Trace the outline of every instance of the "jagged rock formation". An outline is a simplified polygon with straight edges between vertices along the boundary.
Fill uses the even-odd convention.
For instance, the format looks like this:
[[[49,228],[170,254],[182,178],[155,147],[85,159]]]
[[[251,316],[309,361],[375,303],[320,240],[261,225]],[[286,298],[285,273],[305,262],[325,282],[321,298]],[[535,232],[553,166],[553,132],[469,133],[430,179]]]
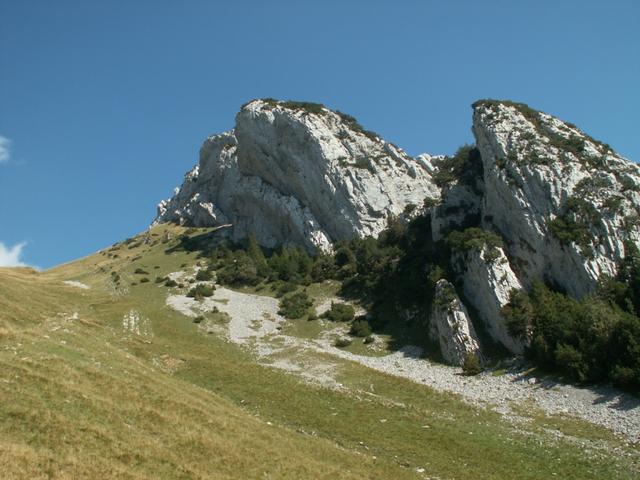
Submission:
[[[522,289],[522,285],[513,271],[503,250],[499,247],[484,247],[479,250],[475,249],[461,254],[456,254],[452,260],[454,267],[462,278],[462,282],[465,298],[475,309],[487,328],[489,333],[493,339],[499,342],[510,351],[516,353],[522,353],[524,346],[523,342],[513,338],[509,333],[500,310],[509,302],[511,291]]]
[[[468,354],[479,355],[479,345],[476,333],[467,310],[456,294],[454,286],[446,280],[442,279],[436,283],[434,300],[430,322],[430,335],[433,340],[438,341],[443,359],[447,363],[454,365],[462,365]]]
[[[627,241],[640,247],[640,167],[614,153],[610,147],[591,138],[572,125],[523,105],[506,101],[485,100],[474,103],[473,129],[477,144],[452,157],[421,155],[415,158],[371,132],[364,131],[353,118],[318,105],[265,99],[252,101],[242,107],[232,131],[208,138],[201,147],[199,164],[186,175],[184,183],[169,201],[160,202],[156,223],[170,221],[197,226],[223,226],[230,239],[239,240],[254,232],[259,243],[267,247],[292,244],[327,250],[338,240],[379,234],[390,216],[410,218],[425,206],[434,243],[446,240],[452,232],[472,231],[464,249],[455,251],[449,260],[453,277],[437,282],[434,303],[429,313],[430,335],[439,342],[445,361],[459,365],[468,353],[478,353],[478,343],[472,321],[482,322],[489,336],[515,354],[521,352],[529,339],[512,339],[501,313],[513,291],[529,288],[535,281],[542,280],[578,297],[593,291],[602,275],[615,275]]]
[[[503,246],[477,248],[453,255],[451,263],[465,298],[492,338],[514,353],[520,353],[525,343],[511,338],[500,312],[513,290],[530,287],[534,281],[544,281],[565,290],[576,298],[593,291],[602,275],[615,276],[620,261],[625,255],[625,241],[640,245],[640,167],[616,154],[610,147],[593,139],[571,125],[521,104],[488,100],[474,103],[473,127],[478,155],[470,154],[468,159],[434,159],[434,178],[443,188],[440,203],[430,209],[432,233],[435,241],[445,238],[452,231],[476,227],[500,236]],[[480,246],[484,240],[479,236],[476,240]]]
[[[188,225],[211,226],[230,224],[229,235],[235,240],[243,238],[254,232],[259,243],[268,247],[284,244],[295,244],[328,250],[333,242],[358,236],[376,235],[386,226],[389,215],[400,216],[409,205],[422,205],[424,198],[439,198],[439,190],[431,179],[428,156],[416,160],[396,146],[361,128],[353,118],[330,110],[316,104],[255,100],[243,106],[236,118],[236,126],[233,131],[207,139],[201,149],[199,165],[188,173],[182,186],[171,199],[160,204],[155,222],[173,221]]]
[[[509,257],[516,263],[520,278],[526,286],[536,279],[544,279],[561,287],[574,296],[581,296],[593,290],[601,274],[615,275],[618,261],[624,257],[624,240],[640,243],[640,167],[616,154],[610,147],[591,138],[572,125],[522,105],[509,102],[482,101],[474,104],[473,129],[483,162],[485,191],[482,207],[483,226],[490,229],[496,229],[505,240]]]

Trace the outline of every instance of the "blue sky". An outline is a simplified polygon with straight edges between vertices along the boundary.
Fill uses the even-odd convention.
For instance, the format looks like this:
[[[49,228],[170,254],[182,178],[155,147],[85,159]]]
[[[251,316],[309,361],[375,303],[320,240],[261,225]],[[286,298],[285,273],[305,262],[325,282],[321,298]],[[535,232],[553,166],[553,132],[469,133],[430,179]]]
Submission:
[[[23,262],[44,268],[80,257],[145,229],[153,218],[157,201],[168,196],[196,160],[199,147],[205,136],[232,128],[239,105],[254,97],[271,97],[321,102],[356,116],[362,124],[412,153],[451,153],[461,144],[472,141],[470,103],[480,98],[506,98],[520,101],[574,123],[629,158],[640,161],[638,117],[640,110],[640,1],[621,1],[316,1],[76,1],[0,0],[0,264]]]

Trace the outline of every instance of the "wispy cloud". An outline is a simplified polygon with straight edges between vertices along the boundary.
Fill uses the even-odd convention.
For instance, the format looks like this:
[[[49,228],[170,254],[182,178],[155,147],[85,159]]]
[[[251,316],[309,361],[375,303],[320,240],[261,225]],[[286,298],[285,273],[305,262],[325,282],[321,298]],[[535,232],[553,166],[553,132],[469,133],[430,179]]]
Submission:
[[[21,258],[26,242],[19,243],[11,247],[5,246],[5,244],[0,241],[0,267],[5,267],[26,266],[26,264],[21,261]]]
[[[7,138],[1,135],[0,136],[0,163],[4,163],[9,161],[10,157],[10,147],[11,141]]]

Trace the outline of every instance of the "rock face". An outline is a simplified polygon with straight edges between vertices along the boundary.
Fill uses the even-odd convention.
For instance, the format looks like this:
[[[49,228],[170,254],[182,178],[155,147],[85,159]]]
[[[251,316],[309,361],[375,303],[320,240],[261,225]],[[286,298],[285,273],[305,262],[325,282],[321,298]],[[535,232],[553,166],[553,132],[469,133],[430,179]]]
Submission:
[[[464,293],[466,299],[477,311],[481,321],[486,325],[488,332],[492,338],[514,353],[522,353],[525,345],[511,336],[508,331],[501,310],[510,300],[511,290],[522,290],[522,285],[511,268],[508,260],[502,248],[496,247],[491,250],[485,247],[478,250],[471,250],[463,254],[456,254],[452,260],[454,267],[462,278]]]
[[[199,165],[188,173],[182,186],[170,200],[161,202],[155,223],[171,221],[194,226],[214,226],[230,224],[229,235],[236,241],[254,232],[259,243],[268,247],[284,244],[295,244],[328,250],[334,241],[378,234],[386,226],[389,215],[400,216],[409,205],[422,205],[425,198],[439,198],[439,190],[431,179],[429,156],[414,159],[397,147],[362,129],[352,117],[334,112],[318,105],[268,100],[255,100],[243,106],[236,118],[236,126],[233,131],[207,139],[201,149]]]
[[[458,297],[452,284],[446,280],[442,279],[436,283],[434,301],[430,322],[430,336],[439,343],[443,359],[447,363],[459,366],[463,364],[465,357],[469,354],[479,355],[480,350],[478,340],[472,322],[466,309]]]
[[[468,353],[478,354],[479,346],[470,314],[460,298],[467,302],[474,321],[483,323],[489,335],[513,353],[522,353],[525,344],[510,337],[501,313],[513,290],[527,289],[536,281],[545,281],[578,298],[593,291],[602,275],[614,276],[629,241],[640,248],[640,167],[614,153],[609,146],[596,141],[572,125],[523,105],[507,101],[482,100],[473,105],[473,130],[477,145],[467,148],[468,156],[443,157],[425,154],[413,158],[394,145],[365,130],[352,118],[319,105],[266,99],[252,101],[242,107],[233,130],[207,139],[200,150],[200,159],[171,199],[160,203],[155,223],[172,222],[194,226],[225,226],[221,231],[235,241],[254,233],[262,246],[300,245],[310,249],[330,250],[334,241],[380,234],[391,216],[408,218],[426,205],[433,241],[438,245],[454,231],[463,232],[473,227],[475,237],[464,237],[472,247],[453,253],[449,260],[453,277],[437,282],[434,303],[429,313],[430,335],[439,342],[446,362],[460,365]],[[481,242],[493,237],[492,246]],[[456,294],[452,281],[460,289]]]
[[[438,158],[432,160],[434,178],[443,187],[439,204],[430,208],[433,241],[444,239],[451,231],[475,227],[499,236],[504,247],[494,248],[490,257],[485,247],[454,254],[451,260],[457,283],[462,286],[465,300],[477,315],[475,320],[483,322],[489,335],[512,352],[521,353],[525,344],[510,337],[500,310],[508,302],[511,291],[530,287],[534,281],[544,281],[560,288],[577,298],[593,291],[602,275],[615,276],[620,261],[625,255],[625,241],[640,246],[640,167],[616,154],[610,147],[593,139],[571,125],[521,104],[505,101],[479,101],[474,104],[473,127],[480,163],[476,164],[473,155],[461,166],[454,161]],[[448,168],[449,177],[438,175]],[[450,178],[443,186],[441,178]]]
[[[618,261],[624,257],[624,241],[629,240],[640,246],[640,167],[616,154],[608,146],[589,137],[572,125],[523,105],[510,102],[481,101],[474,104],[473,130],[483,161],[485,191],[482,207],[482,216],[485,228],[497,230],[506,241],[508,256],[517,267],[522,284],[529,285],[534,279],[544,279],[559,286],[574,296],[581,296],[593,290],[601,274],[615,275]]]

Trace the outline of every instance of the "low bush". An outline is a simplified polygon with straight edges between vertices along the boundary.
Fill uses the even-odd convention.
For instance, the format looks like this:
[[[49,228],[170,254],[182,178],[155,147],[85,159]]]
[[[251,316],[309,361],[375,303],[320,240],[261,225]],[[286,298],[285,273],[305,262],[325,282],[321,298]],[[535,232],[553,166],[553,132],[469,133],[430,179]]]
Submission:
[[[485,259],[490,262],[496,260],[499,254],[498,248],[502,248],[503,244],[502,239],[496,235],[480,228],[472,227],[464,230],[454,231],[449,234],[446,239],[446,243],[453,252],[464,252],[472,250],[481,250],[485,248]]]
[[[211,281],[213,278],[212,272],[207,269],[199,269],[197,273],[195,279],[198,281]]]
[[[191,288],[187,294],[187,297],[193,298],[197,300],[201,300],[205,297],[210,297],[214,294],[215,287],[202,284],[200,284],[192,288]]]
[[[473,376],[478,374],[483,371],[480,361],[477,355],[473,353],[467,353],[464,359],[462,367],[463,374],[469,376]]]
[[[171,279],[167,279],[164,284],[167,287],[177,287],[178,285],[178,284],[175,280]]]
[[[144,277],[140,279],[140,283],[148,283],[150,281],[149,278],[145,277]]]
[[[349,322],[353,320],[355,315],[355,310],[353,306],[348,304],[332,302],[331,304],[331,308],[324,313],[323,313],[322,317],[337,322]]]
[[[274,285],[273,289],[276,297],[280,298],[284,296],[289,293],[294,292],[299,286],[295,284],[290,282],[278,282]]]
[[[352,340],[348,338],[339,338],[334,342],[334,346],[338,347],[339,348],[343,348],[351,345],[352,344]]]
[[[136,268],[134,272],[134,274],[148,275],[149,273],[143,269],[141,268]]]
[[[352,322],[351,327],[349,334],[353,336],[360,337],[368,337],[372,334],[371,328],[368,322],[365,318],[357,318]]]
[[[306,292],[302,291],[285,296],[280,300],[278,313],[288,319],[298,319],[306,315],[311,314],[312,306],[313,304]]]

